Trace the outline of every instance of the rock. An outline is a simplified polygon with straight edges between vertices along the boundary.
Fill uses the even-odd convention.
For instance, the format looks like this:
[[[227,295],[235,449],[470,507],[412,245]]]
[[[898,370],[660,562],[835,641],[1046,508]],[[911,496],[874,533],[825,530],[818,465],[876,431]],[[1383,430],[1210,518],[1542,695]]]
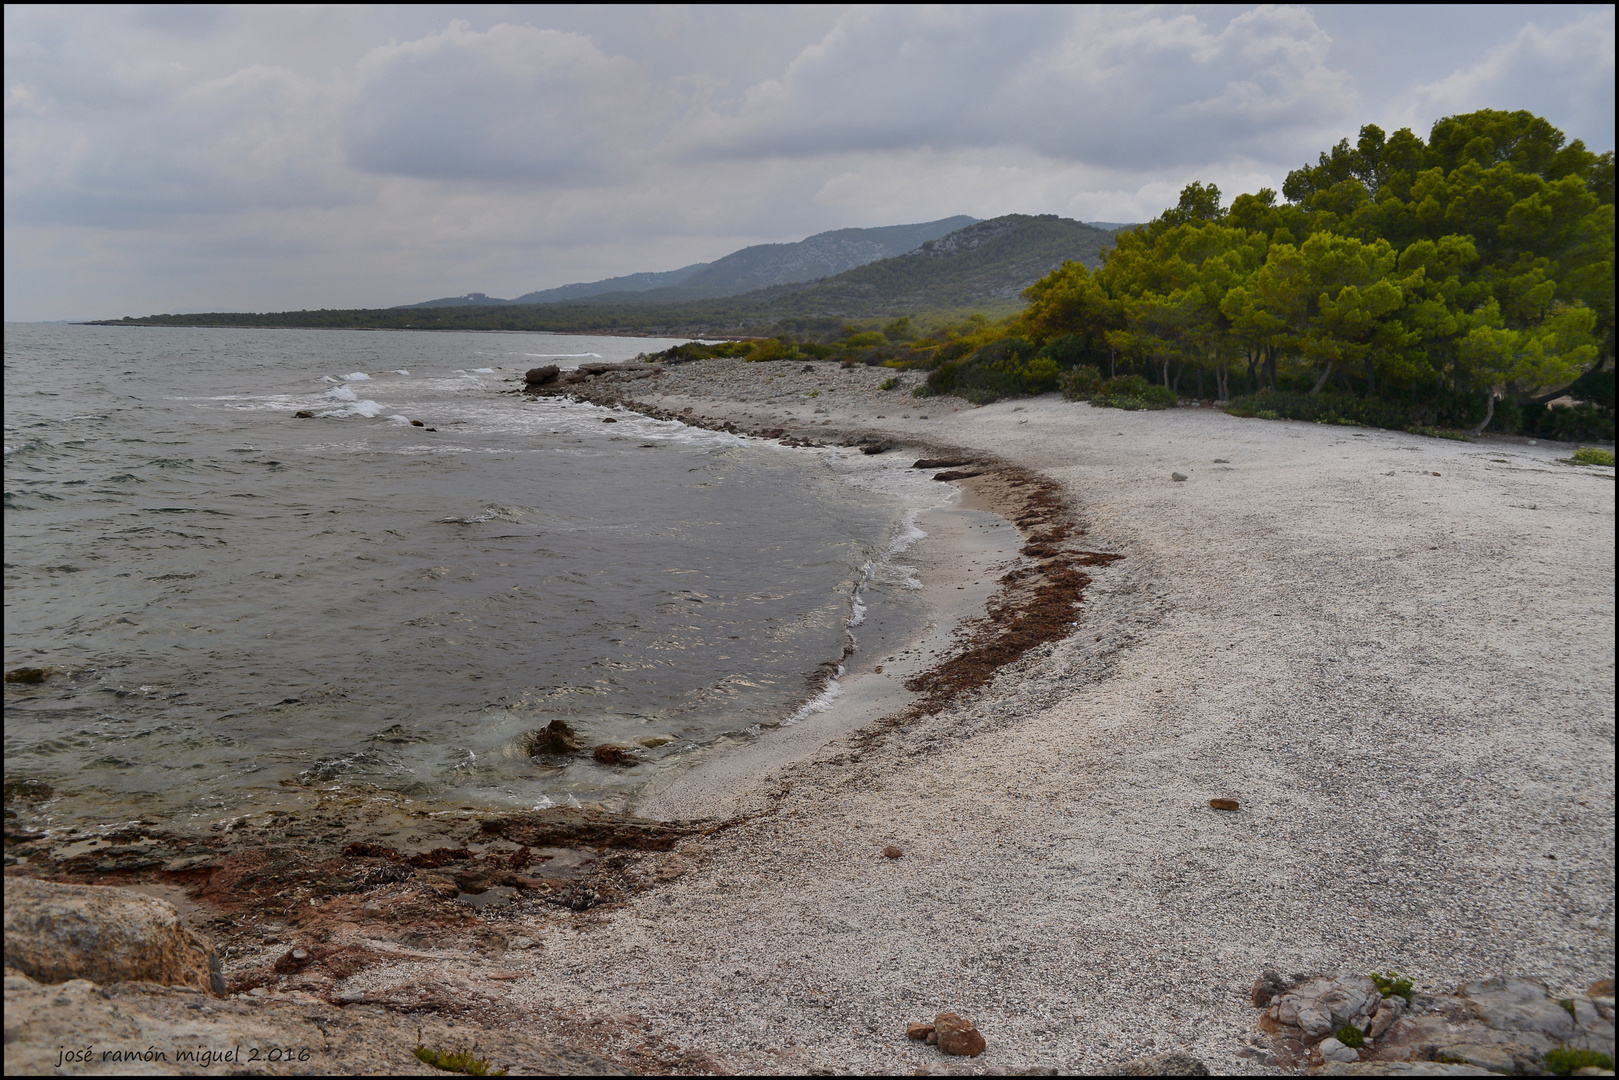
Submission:
[[[101,984],[133,980],[184,986],[223,995],[224,985],[216,952],[210,940],[181,925],[174,906],[166,901],[116,887],[78,885],[7,876],[4,893],[4,951],[6,964],[44,984],[84,979]]]
[[[911,1022],[907,1028],[907,1037],[913,1040],[922,1041],[927,1039],[935,1030],[933,1025],[921,1022]]]
[[[1385,998],[1371,1019],[1367,1034],[1374,1040],[1381,1037],[1403,1013],[1406,1006],[1406,999],[1396,996]]]
[[[1181,474],[1177,472],[1172,472],[1171,477],[1172,481],[1183,482],[1189,479],[1186,475]]]
[[[1611,977],[1594,982],[1587,990],[1587,995],[1594,998],[1615,998],[1615,981]]]
[[[616,418],[609,417],[604,419],[600,422],[605,423],[609,423],[609,424],[618,422]]]
[[[1470,1065],[1451,1064],[1428,1061],[1395,1062],[1375,1061],[1370,1062],[1362,1061],[1353,1063],[1325,1062],[1319,1070],[1319,1075],[1374,1076],[1494,1076],[1487,1070]]]
[[[974,477],[982,475],[981,470],[963,469],[962,470],[946,471],[937,473],[931,478],[935,481],[942,481],[946,482]]]
[[[1226,811],[1236,811],[1240,810],[1240,804],[1237,800],[1225,798],[1215,798],[1209,800],[1208,805],[1214,809]]]
[[[1137,1076],[1210,1076],[1208,1068],[1199,1060],[1180,1051],[1131,1059],[1106,1071],[1112,1075]]]
[[[508,947],[513,950],[523,951],[531,949],[535,947],[537,943],[532,939],[525,936],[515,936],[510,939],[508,943]]]
[[[1229,463],[1229,459],[1218,459],[1213,459],[1213,463],[1225,464]]]
[[[639,745],[649,749],[654,749],[667,744],[673,740],[666,737],[656,736],[658,737],[646,737],[638,740]]]
[[[1374,1014],[1383,999],[1370,978],[1341,972],[1338,976],[1317,976],[1285,993],[1266,1010],[1261,1019],[1261,1026],[1274,1033],[1287,1034],[1286,1029],[1296,1029],[1299,1041],[1308,1043],[1331,1034],[1344,1025],[1367,1019]]]
[[[3,802],[8,805],[15,800],[26,802],[40,802],[50,798],[53,792],[52,787],[44,781],[33,778],[6,778],[3,784]]]
[[[898,859],[904,855],[904,850],[895,845],[887,845],[883,850],[883,854],[890,859]]]
[[[545,754],[563,754],[576,752],[583,749],[583,743],[572,728],[565,722],[559,718],[550,722],[546,728],[530,733],[528,740],[528,752],[530,756]]]
[[[965,1019],[952,1012],[939,1013],[934,1022],[935,1032],[940,1050],[949,1055],[976,1057],[986,1049],[986,1041],[971,1020]]]
[[[419,420],[411,420],[410,422],[412,426],[420,427],[424,427],[426,426],[424,422]]]
[[[1512,1074],[1524,1072],[1515,1061],[1516,1057],[1526,1058],[1531,1067],[1527,1071],[1538,1072],[1539,1055],[1523,1052],[1521,1048],[1504,1045],[1485,1045],[1470,1043],[1450,1043],[1437,1047],[1433,1060],[1472,1065],[1495,1073]],[[1519,1053],[1515,1055],[1512,1049],[1518,1049]]]
[[[1360,1060],[1360,1055],[1356,1050],[1346,1045],[1333,1037],[1329,1037],[1321,1041],[1317,1048],[1323,1061],[1352,1062]]]
[[[543,365],[528,370],[525,374],[525,382],[530,385],[541,385],[556,379],[560,372],[558,365]]]
[[[298,410],[293,415],[294,418],[313,418],[315,414],[311,411],[307,410]]]
[[[883,440],[861,445],[861,452],[866,455],[876,455],[884,453],[894,448],[895,444],[892,440]]]
[[[635,765],[635,759],[626,747],[613,744],[603,744],[596,747],[592,752],[592,756],[595,761],[603,765],[622,766]]]
[[[915,469],[948,469],[973,464],[973,459],[963,458],[951,458],[929,459],[918,459],[911,467]]]

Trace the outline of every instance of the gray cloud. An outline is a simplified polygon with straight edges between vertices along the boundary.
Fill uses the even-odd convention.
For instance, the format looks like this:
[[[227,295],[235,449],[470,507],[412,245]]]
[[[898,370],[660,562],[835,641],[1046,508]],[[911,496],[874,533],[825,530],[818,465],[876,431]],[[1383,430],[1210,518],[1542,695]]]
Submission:
[[[5,8],[6,317],[49,318],[180,310],[382,305],[477,289],[499,295],[716,257],[745,244],[794,239],[822,229],[1017,211],[1116,221],[1151,217],[1190,179],[1213,180],[1230,193],[1270,184],[1367,120],[1425,130],[1437,116],[1482,107],[1534,109],[1600,151],[1613,145],[1613,8],[1485,8],[1461,25],[1453,8],[713,8],[80,8]]]

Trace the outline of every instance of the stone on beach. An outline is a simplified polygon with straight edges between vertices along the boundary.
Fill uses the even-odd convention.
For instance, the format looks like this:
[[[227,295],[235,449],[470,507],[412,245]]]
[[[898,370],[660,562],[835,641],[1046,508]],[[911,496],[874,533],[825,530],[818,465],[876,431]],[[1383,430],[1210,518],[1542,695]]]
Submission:
[[[883,849],[883,853],[887,858],[896,859],[900,858],[904,855],[904,851],[896,845],[888,845]]]
[[[193,987],[206,992],[224,993],[224,985],[215,948],[210,940],[182,925],[172,903],[118,887],[78,885],[7,876],[4,893],[4,951],[6,964],[45,984],[85,979],[101,984],[132,980]]]
[[[952,1012],[943,1012],[936,1017],[934,1024],[938,1045],[944,1053],[955,1056],[977,1056],[985,1050],[987,1042],[971,1020],[963,1018]]]
[[[918,1041],[925,1041],[935,1030],[934,1025],[921,1022],[911,1022],[906,1029],[908,1038]]]
[[[525,374],[525,382],[530,385],[541,385],[556,379],[560,372],[560,368],[555,364],[544,365],[529,369]]]
[[[1236,811],[1240,810],[1240,804],[1236,799],[1222,798],[1209,799],[1208,805],[1215,809],[1226,811]]]
[[[1106,1071],[1111,1075],[1134,1076],[1207,1076],[1211,1074],[1203,1062],[1181,1051],[1131,1059]]]

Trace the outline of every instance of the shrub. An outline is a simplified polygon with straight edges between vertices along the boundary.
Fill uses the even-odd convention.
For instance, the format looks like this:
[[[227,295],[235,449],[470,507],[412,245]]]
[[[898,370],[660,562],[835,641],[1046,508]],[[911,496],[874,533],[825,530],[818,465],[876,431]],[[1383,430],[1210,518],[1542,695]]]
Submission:
[[[1357,1049],[1365,1045],[1365,1037],[1363,1032],[1354,1026],[1346,1024],[1338,1029],[1335,1035],[1338,1040],[1346,1046]]]
[[[917,336],[912,327],[910,318],[906,316],[895,320],[882,328],[882,334],[888,341],[899,343],[914,340]]]
[[[1547,1071],[1555,1075],[1568,1076],[1583,1068],[1595,1068],[1610,1071],[1614,1069],[1614,1061],[1611,1055],[1594,1050],[1560,1047],[1547,1052],[1545,1058]]]
[[[1565,459],[1571,463],[1588,465],[1614,467],[1616,462],[1614,451],[1593,447],[1583,447],[1575,451],[1571,458]]]
[[[841,343],[846,346],[852,348],[861,348],[879,346],[888,344],[888,339],[879,331],[867,331],[855,334]]]
[[[1374,972],[1369,975],[1383,997],[1400,996],[1410,1002],[1413,985],[1411,980],[1392,972],[1386,974]]]
[[[1162,409],[1174,405],[1178,399],[1170,388],[1153,385],[1140,375],[1126,375],[1107,380],[1100,386],[1091,399],[1092,406],[1109,407],[1130,410]]]
[[[747,358],[751,362],[767,362],[781,360],[800,359],[801,355],[793,343],[782,339],[764,339],[755,343]]]
[[[879,384],[879,389],[883,391],[891,390],[898,385],[898,381],[897,377],[890,377]]]
[[[1021,373],[1031,392],[1044,392],[1054,389],[1062,372],[1055,359],[1044,356],[1036,356],[1026,363]]]
[[[1058,386],[1066,399],[1077,401],[1089,400],[1098,392],[1104,381],[1098,367],[1085,365],[1071,369],[1059,376]]]

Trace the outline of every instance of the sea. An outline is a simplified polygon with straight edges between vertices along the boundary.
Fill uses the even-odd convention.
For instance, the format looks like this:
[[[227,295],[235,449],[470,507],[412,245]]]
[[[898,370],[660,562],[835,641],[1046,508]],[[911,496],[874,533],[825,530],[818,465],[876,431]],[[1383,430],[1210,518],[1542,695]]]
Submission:
[[[843,668],[912,635],[923,619],[905,549],[921,535],[915,516],[946,496],[903,463],[840,448],[800,449],[564,399],[514,394],[529,366],[623,360],[676,343],[660,339],[533,334],[183,328],[8,324],[5,329],[5,672],[42,668],[44,681],[5,683],[5,776],[50,784],[49,818],[60,825],[143,821],[199,830],[238,815],[353,794],[470,807],[632,806],[638,790],[663,772],[804,720],[836,699]],[[559,718],[576,731],[585,753],[532,755],[533,734]],[[588,749],[604,743],[628,747],[630,765],[600,765]]]

